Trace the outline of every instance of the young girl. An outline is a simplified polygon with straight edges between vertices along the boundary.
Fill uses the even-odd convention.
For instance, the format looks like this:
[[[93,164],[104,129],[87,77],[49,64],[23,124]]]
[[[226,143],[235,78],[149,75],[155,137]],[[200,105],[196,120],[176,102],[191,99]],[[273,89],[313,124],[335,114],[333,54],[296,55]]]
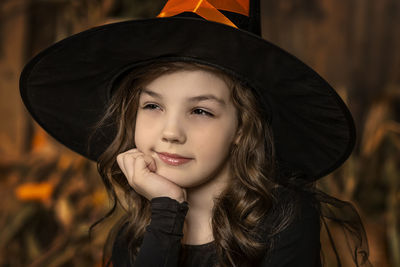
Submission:
[[[138,20],[101,26],[70,37],[45,50],[29,62],[21,76],[21,95],[29,111],[39,124],[58,140],[75,151],[97,162],[99,171],[114,203],[106,218],[120,205],[127,212],[111,232],[108,243],[112,243],[111,263],[116,266],[322,266],[320,254],[320,226],[323,221],[330,236],[324,217],[338,222],[352,235],[350,244],[356,266],[369,266],[366,236],[358,214],[350,203],[338,200],[316,189],[315,181],[339,167],[351,153],[355,140],[354,125],[348,109],[332,88],[312,70],[294,57],[260,37],[259,1],[192,1],[170,0],[156,19]]]
[[[102,176],[115,181],[128,193],[127,200],[133,199],[123,220],[124,225],[114,245],[112,258],[114,266],[212,266],[217,263],[216,251],[226,259],[219,261],[228,266],[257,266],[264,257],[263,266],[319,266],[319,216],[310,197],[297,191],[282,190],[274,180],[273,140],[269,127],[264,127],[254,96],[239,81],[212,67],[188,62],[152,63],[128,74],[115,93],[106,116],[120,119],[118,137],[100,158],[99,163]],[[269,258],[265,258],[266,246],[273,246],[272,239],[264,236],[266,227],[280,229],[293,220],[296,209],[303,209],[302,219],[280,234],[281,241],[274,245],[286,249]],[[264,222],[274,196],[281,202],[288,201],[275,216],[283,218],[276,223],[271,215],[268,222]],[[279,188],[285,196],[278,197]],[[180,154],[171,157],[167,154]]]

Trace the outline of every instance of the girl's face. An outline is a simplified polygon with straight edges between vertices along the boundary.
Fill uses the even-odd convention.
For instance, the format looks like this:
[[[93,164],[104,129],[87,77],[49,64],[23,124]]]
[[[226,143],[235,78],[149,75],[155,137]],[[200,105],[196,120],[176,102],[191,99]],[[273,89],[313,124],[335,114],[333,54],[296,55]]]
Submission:
[[[225,179],[229,176],[229,149],[232,142],[236,142],[235,136],[238,124],[236,109],[230,99],[230,91],[223,79],[213,73],[201,70],[189,71],[185,70],[163,75],[148,83],[141,91],[135,127],[135,143],[138,149],[145,154],[150,155],[155,159],[157,167],[156,173],[165,177],[180,186],[186,188],[194,187],[216,178]],[[159,153],[177,154],[190,160],[185,163],[177,165],[171,165],[162,160]]]

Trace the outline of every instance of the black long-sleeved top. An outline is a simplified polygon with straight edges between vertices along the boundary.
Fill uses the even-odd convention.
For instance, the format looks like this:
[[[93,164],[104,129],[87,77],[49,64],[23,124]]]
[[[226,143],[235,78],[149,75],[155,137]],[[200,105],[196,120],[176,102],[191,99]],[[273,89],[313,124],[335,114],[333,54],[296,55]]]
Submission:
[[[151,205],[152,211],[150,224],[146,227],[146,231],[139,252],[132,267],[179,267],[179,255],[184,250],[187,254],[187,260],[184,265],[190,267],[206,267],[213,266],[217,261],[214,241],[205,244],[195,245],[181,244],[181,239],[183,236],[183,224],[189,207],[187,202],[180,203],[174,199],[167,197],[159,197],[151,199]],[[301,215],[287,228],[279,234],[279,238],[269,257],[265,257],[260,267],[321,267],[320,254],[320,229],[319,214],[310,205],[306,198],[302,198],[301,209]],[[127,245],[120,237],[123,227],[122,227],[118,234],[114,243],[111,259],[114,267],[125,267],[130,266]]]

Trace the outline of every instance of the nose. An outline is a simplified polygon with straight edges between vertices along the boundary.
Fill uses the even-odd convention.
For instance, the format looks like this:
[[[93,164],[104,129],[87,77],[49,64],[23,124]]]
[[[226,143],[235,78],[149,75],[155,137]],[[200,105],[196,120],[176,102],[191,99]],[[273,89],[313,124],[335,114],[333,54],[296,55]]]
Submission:
[[[165,123],[162,133],[162,140],[165,142],[178,143],[184,143],[186,140],[186,136],[183,129],[182,125],[183,124],[178,121],[178,119],[171,118],[167,118],[167,120]]]

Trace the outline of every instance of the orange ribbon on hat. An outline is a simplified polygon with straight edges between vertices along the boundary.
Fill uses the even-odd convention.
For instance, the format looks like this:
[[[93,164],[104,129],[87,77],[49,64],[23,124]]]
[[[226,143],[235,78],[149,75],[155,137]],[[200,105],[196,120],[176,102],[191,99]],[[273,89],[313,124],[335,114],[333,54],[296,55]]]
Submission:
[[[237,28],[237,26],[230,20],[217,9],[219,9],[241,14],[249,17],[249,0],[169,0],[164,7],[160,13],[156,17],[170,17],[178,14],[184,12],[192,12],[197,14],[205,19],[221,23]]]

